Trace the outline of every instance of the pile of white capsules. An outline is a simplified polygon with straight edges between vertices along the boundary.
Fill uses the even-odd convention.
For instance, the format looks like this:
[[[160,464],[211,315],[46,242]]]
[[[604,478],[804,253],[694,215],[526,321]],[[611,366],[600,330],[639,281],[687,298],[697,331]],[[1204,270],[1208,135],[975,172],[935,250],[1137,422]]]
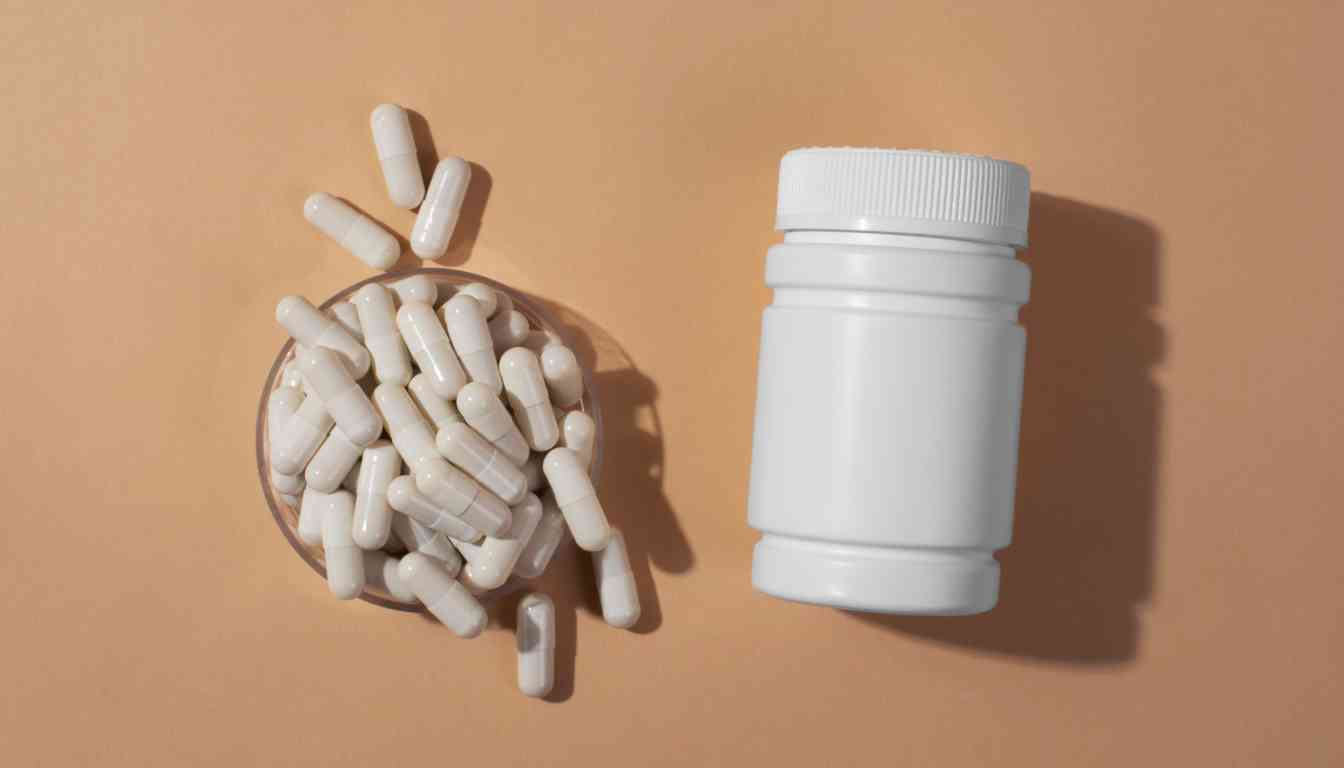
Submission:
[[[287,364],[267,403],[272,485],[283,501],[298,508],[297,536],[305,545],[323,548],[329,589],[338,599],[355,599],[370,585],[405,605],[419,603],[459,637],[475,637],[487,626],[487,615],[478,597],[513,580],[540,577],[569,531],[580,548],[592,553],[604,619],[613,626],[628,628],[639,618],[640,606],[623,537],[610,527],[589,475],[597,425],[579,406],[584,390],[583,372],[572,351],[555,335],[533,328],[508,295],[482,283],[467,284],[447,297],[422,273],[387,285],[370,282],[324,313],[300,296],[286,296],[277,305],[276,318],[296,343],[295,359]],[[439,162],[426,194],[406,111],[386,103],[373,111],[372,128],[389,194],[400,207],[420,207],[410,240],[416,253],[427,260],[444,254],[464,198],[470,166],[458,157]],[[370,219],[331,195],[315,194],[305,202],[305,218],[375,269],[391,267],[401,251],[395,237]],[[546,696],[554,680],[555,606],[548,596],[533,592],[521,599],[517,611],[518,687],[529,696]]]

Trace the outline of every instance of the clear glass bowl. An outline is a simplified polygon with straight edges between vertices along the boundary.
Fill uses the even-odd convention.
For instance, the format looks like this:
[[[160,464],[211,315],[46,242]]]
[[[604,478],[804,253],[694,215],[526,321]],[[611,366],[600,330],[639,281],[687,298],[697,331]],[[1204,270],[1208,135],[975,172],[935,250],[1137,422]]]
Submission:
[[[307,547],[297,536],[298,510],[283,501],[271,482],[270,473],[270,439],[267,421],[267,402],[271,392],[279,386],[284,365],[294,358],[295,344],[290,339],[279,350],[265,380],[258,409],[256,436],[257,466],[263,493],[271,513],[281,532],[301,558],[322,578],[326,578],[324,556],[321,547]],[[515,310],[525,314],[533,328],[553,332],[570,343],[556,321],[523,293],[486,277],[459,270],[436,268],[427,268],[410,271],[384,274],[356,283],[330,297],[319,306],[323,311],[337,302],[346,300],[358,289],[369,283],[389,284],[416,275],[428,275],[440,288],[440,305],[452,294],[444,288],[453,288],[473,282],[481,282],[512,297]],[[576,409],[589,413],[596,425],[596,438],[590,474],[596,483],[603,456],[602,416],[590,371],[584,370],[584,395]],[[365,601],[387,608],[406,611],[423,611],[422,606],[398,603],[383,592],[370,586],[359,596]],[[499,592],[510,589],[507,583]]]

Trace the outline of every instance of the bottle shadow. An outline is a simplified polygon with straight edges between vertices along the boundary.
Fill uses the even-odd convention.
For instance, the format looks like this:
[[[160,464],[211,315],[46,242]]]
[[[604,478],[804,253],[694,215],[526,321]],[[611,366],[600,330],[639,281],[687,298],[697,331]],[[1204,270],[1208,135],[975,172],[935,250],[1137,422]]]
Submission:
[[[1141,629],[1138,609],[1152,598],[1162,396],[1150,370],[1165,357],[1166,338],[1153,313],[1159,305],[1160,233],[1146,221],[1074,200],[1038,193],[1031,195],[1031,245],[1022,257],[1033,269],[1032,298],[1022,313],[1028,336],[1013,544],[998,554],[1003,568],[999,606],[985,614],[967,617],[919,617],[850,613],[859,620],[907,635],[978,651],[1069,663],[1125,663],[1137,657]]]

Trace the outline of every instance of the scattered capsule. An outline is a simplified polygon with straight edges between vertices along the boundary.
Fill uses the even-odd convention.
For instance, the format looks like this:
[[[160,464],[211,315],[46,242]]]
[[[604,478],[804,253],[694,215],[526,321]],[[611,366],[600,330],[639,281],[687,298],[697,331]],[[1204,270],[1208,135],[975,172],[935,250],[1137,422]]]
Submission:
[[[456,402],[457,407],[467,424],[497,447],[516,464],[522,465],[529,457],[529,448],[526,440],[499,398],[486,386],[473,382],[462,388]]]
[[[325,349],[300,346],[297,355],[304,377],[312,384],[315,394],[350,441],[359,446],[366,446],[376,440],[383,431],[383,422],[369,398],[340,363],[335,353]]]
[[[499,350],[506,350],[520,345],[525,341],[530,330],[530,324],[526,316],[515,310],[498,310],[496,314],[488,323],[494,349]]]
[[[419,205],[425,193],[425,186],[420,171],[414,139],[407,112],[400,106],[388,103],[379,105],[371,113],[371,129],[382,172],[389,197],[396,206],[410,210]]]
[[[396,311],[391,293],[382,285],[371,283],[358,290],[352,300],[364,333],[363,341],[371,356],[375,376],[380,383],[389,383],[405,386],[409,383],[412,373],[410,357],[396,322]]]
[[[442,398],[454,399],[459,391],[469,380],[460,363],[447,334],[430,305],[419,302],[405,302],[397,314],[397,325],[409,351],[422,372],[429,375],[434,389]]]
[[[304,204],[304,217],[320,231],[370,267],[376,269],[388,269],[395,263],[401,252],[400,244],[392,234],[345,202],[326,193],[317,193],[308,197]]]
[[[353,599],[363,591],[365,581],[362,552],[356,545],[352,536],[353,529],[354,497],[345,490],[326,495],[322,516],[322,542],[329,589],[339,599]]]
[[[345,478],[351,471],[363,452],[363,448],[350,440],[339,426],[333,428],[319,449],[309,462],[304,473],[304,478],[307,484],[324,493],[331,493],[338,489]]]
[[[394,446],[389,441],[379,440],[363,451],[355,498],[354,540],[362,549],[373,550],[383,547],[388,540],[391,528],[392,512],[388,500],[388,487],[401,471],[402,461]]]
[[[393,516],[392,530],[396,538],[405,546],[406,550],[423,554],[436,560],[455,579],[464,565],[464,560],[447,535],[428,526],[405,514],[397,514]]]
[[[437,165],[412,229],[410,239],[412,250],[423,260],[437,259],[446,252],[456,226],[471,174],[470,165],[463,159],[456,157],[442,159]]]
[[[305,467],[319,448],[327,434],[333,427],[334,421],[320,399],[316,397],[309,397],[304,399],[292,416],[287,420],[276,436],[271,455],[272,468],[284,475],[297,475],[303,472]]]
[[[485,628],[487,621],[486,613],[480,604],[466,589],[430,558],[417,552],[412,552],[403,557],[399,566],[399,576],[431,613],[457,635],[464,638],[476,637]]]
[[[477,300],[480,305],[482,315],[487,319],[494,316],[499,305],[498,292],[486,284],[479,282],[471,282],[457,289],[457,295],[469,296]]]
[[[434,390],[430,379],[426,374],[420,373],[411,379],[408,389],[411,396],[422,412],[433,424],[435,430],[440,430],[454,423],[462,423],[463,419],[454,402],[438,395]]]
[[[583,379],[582,370],[572,350],[561,344],[553,343],[545,346],[540,353],[540,360],[542,371],[552,402],[558,406],[566,408],[574,406],[581,400],[583,391]]]
[[[390,383],[379,385],[374,391],[373,400],[385,423],[388,434],[409,471],[415,473],[422,462],[442,459],[435,448],[435,436],[404,388]]]
[[[555,608],[552,600],[544,594],[530,593],[518,603],[516,620],[517,678],[520,691],[527,696],[544,697],[551,691],[554,679],[554,659],[556,635],[555,622]]]
[[[536,492],[545,487],[546,482],[542,468],[542,464],[545,454],[535,452],[529,454],[521,469],[524,475],[529,491]]]
[[[327,495],[308,486],[302,494],[296,528],[296,533],[301,542],[310,547],[322,545],[322,524],[324,512],[327,505]]]
[[[562,423],[562,435],[561,442],[563,446],[572,450],[578,454],[585,469],[591,469],[592,459],[596,441],[596,425],[591,416],[581,411],[573,411],[565,414]]]
[[[492,341],[483,310],[479,302],[471,296],[460,293],[445,303],[442,312],[444,323],[454,349],[472,381],[483,383],[498,394],[502,387],[499,370]]]
[[[538,577],[545,571],[564,538],[566,527],[565,521],[551,494],[547,493],[542,498],[542,516],[533,534],[522,551],[515,567],[515,573],[520,577],[530,579]]]
[[[460,518],[450,514],[418,490],[412,476],[402,475],[391,482],[388,489],[388,504],[405,518],[425,528],[463,541],[475,541],[481,539],[483,534]],[[408,548],[415,549],[406,537],[398,534]],[[396,524],[394,517],[394,529]]]
[[[560,447],[550,451],[543,463],[543,470],[559,507],[577,544],[585,551],[598,551],[607,545],[611,530],[604,511],[597,497],[590,478],[578,454],[569,448]]]
[[[398,305],[413,302],[420,302],[432,306],[436,304],[438,296],[438,287],[432,278],[425,274],[415,274],[395,282],[389,285]]]
[[[523,501],[512,508],[512,519],[508,528],[497,535],[487,536],[481,543],[454,542],[467,563],[462,573],[462,580],[470,588],[482,591],[494,589],[503,585],[512,572],[525,546],[537,527],[542,515],[542,503],[535,495],[528,494]]]
[[[464,422],[457,422],[439,430],[436,439],[437,450],[453,464],[509,505],[515,505],[521,502],[528,492],[527,481],[521,470],[495,446]]]
[[[630,564],[623,534],[618,530],[613,529],[607,547],[592,554],[595,575],[604,619],[609,625],[620,628],[629,628],[639,619],[641,611],[638,592]]]
[[[324,315],[305,299],[299,296],[286,296],[277,303],[276,320],[282,325],[297,344],[315,349],[324,348],[336,352],[353,378],[362,378],[369,370],[370,360],[368,352],[341,324]]]
[[[364,335],[356,307],[349,301],[337,301],[326,312],[329,317],[337,322],[355,339],[362,344],[364,343]]]
[[[416,488],[437,507],[448,514],[459,518],[468,525],[487,535],[496,535],[507,529],[511,516],[508,506],[490,491],[484,489],[466,474],[444,461],[422,463],[415,474]]]
[[[559,438],[559,431],[537,355],[526,348],[516,347],[505,352],[498,362],[506,396],[517,420],[519,429],[533,450],[546,451],[555,446]]]
[[[404,604],[415,604],[417,601],[414,593],[400,577],[399,570],[399,559],[391,556],[382,551],[363,551],[365,580],[367,586],[382,591],[393,601]]]

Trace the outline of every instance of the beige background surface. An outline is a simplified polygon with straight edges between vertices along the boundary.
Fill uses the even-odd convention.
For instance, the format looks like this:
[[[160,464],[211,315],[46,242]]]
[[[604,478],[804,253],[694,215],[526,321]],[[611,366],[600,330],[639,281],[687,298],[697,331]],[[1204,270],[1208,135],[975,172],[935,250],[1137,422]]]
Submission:
[[[389,4],[389,10],[274,3],[9,3],[0,30],[7,113],[0,190],[7,289],[0,316],[5,363],[4,532],[1,536],[0,760],[8,765],[458,764],[463,765],[1336,765],[1343,761],[1340,593],[1341,305],[1338,5],[1301,3],[803,4]],[[547,296],[576,313],[608,407],[606,501],[631,538],[647,615],[635,633],[608,629],[593,612],[587,565],[570,553],[548,579],[562,606],[561,681],[553,702],[528,701],[513,689],[513,645],[506,627],[468,643],[419,618],[331,599],[276,532],[257,486],[252,434],[262,377],[282,338],[271,307],[287,291],[322,299],[369,272],[303,223],[300,202],[315,189],[344,195],[403,234],[413,219],[387,202],[368,137],[368,110],[386,99],[417,109],[438,153],[460,153],[480,165],[464,231],[446,260]],[[808,143],[934,147],[1014,158],[1033,170],[1030,337],[1016,544],[1004,554],[1004,599],[992,615],[968,619],[877,619],[775,601],[751,592],[745,502],[764,253],[770,243],[777,162],[784,150]]]

